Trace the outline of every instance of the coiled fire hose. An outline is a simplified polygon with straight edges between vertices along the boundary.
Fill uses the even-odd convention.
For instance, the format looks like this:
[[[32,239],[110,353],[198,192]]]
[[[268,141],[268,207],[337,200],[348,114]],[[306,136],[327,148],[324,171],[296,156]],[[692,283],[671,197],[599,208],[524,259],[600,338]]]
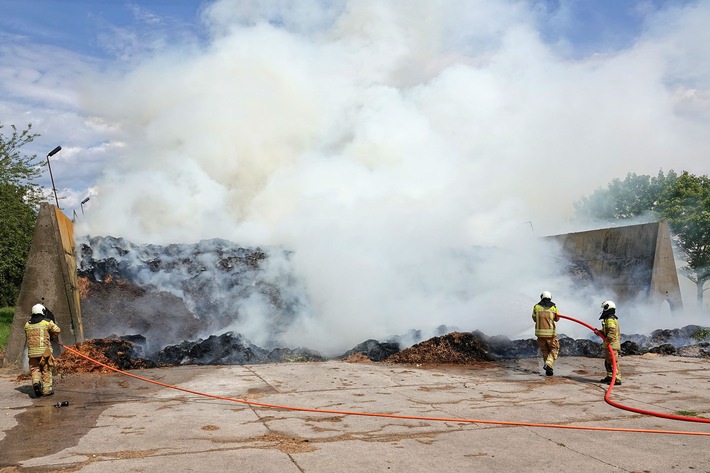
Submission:
[[[606,431],[632,433],[646,433],[676,435],[705,436],[710,437],[710,432],[703,432],[607,427],[571,425],[474,419],[420,416],[356,411],[309,408],[272,404],[217,395],[188,389],[164,383],[121,370],[91,358],[84,354],[68,346],[58,343],[61,347],[78,356],[114,372],[136,379],[163,387],[200,396],[247,405],[254,407],[326,414],[390,418],[438,422],[465,423],[512,426],[535,427],[577,430]],[[634,408],[612,401],[610,397],[616,377],[616,361],[612,350],[608,346],[613,360],[613,376],[605,395],[605,401],[614,407],[632,412],[675,420],[710,423],[710,419],[666,414]],[[557,314],[562,318],[578,323],[588,328],[603,339],[601,332],[593,327],[581,321],[568,316]]]

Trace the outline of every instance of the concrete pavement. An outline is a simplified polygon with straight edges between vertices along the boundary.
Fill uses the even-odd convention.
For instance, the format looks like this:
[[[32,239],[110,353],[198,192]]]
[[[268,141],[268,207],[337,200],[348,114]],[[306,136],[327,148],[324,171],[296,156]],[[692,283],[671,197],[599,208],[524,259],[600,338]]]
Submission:
[[[610,432],[340,415],[262,408],[180,392],[116,374],[75,374],[57,380],[53,397],[32,399],[30,381],[17,381],[18,372],[0,368],[0,471],[148,471],[155,472],[200,471],[218,472],[237,471],[293,473],[386,471],[391,472],[439,471],[450,472],[572,471],[577,472],[710,472],[710,436]],[[603,359],[565,357],[558,360],[553,378],[543,376],[539,359],[456,366],[416,366],[381,363],[351,363],[339,361],[238,366],[189,366],[133,371],[139,375],[192,390],[224,396],[288,406],[435,417],[700,432],[710,433],[710,424],[673,421],[615,409],[603,401]],[[710,419],[710,360],[646,355],[621,358],[624,385],[614,388],[614,400],[636,407],[667,413],[690,412]],[[60,401],[69,401],[67,407],[53,407]]]

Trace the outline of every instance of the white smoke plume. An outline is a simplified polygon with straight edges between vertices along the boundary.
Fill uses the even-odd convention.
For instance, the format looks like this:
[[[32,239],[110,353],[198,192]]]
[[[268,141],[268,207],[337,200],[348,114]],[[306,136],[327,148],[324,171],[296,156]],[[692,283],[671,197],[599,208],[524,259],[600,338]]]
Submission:
[[[511,336],[530,335],[530,311],[541,290],[551,290],[564,313],[596,322],[597,307],[606,295],[564,293],[573,290],[566,278],[555,272],[556,249],[534,237],[568,231],[573,201],[627,172],[652,174],[675,167],[702,173],[710,138],[707,134],[709,75],[687,67],[693,57],[708,62],[708,28],[693,18],[710,16],[706,2],[664,12],[628,50],[580,59],[565,57],[564,44],[550,45],[540,38],[537,12],[528,2],[432,1],[271,2],[223,0],[209,5],[202,13],[211,38],[207,44],[174,45],[123,69],[106,72],[85,83],[81,102],[96,123],[113,130],[113,146],[124,146],[120,158],[107,164],[88,213],[77,225],[77,234],[120,236],[132,241],[164,244],[222,238],[247,246],[273,246],[293,251],[294,269],[303,279],[311,306],[285,336],[290,343],[331,352],[349,348],[363,340],[445,325]],[[237,330],[257,338],[259,306],[255,303]],[[475,247],[499,247],[498,256],[475,262],[461,256]]]

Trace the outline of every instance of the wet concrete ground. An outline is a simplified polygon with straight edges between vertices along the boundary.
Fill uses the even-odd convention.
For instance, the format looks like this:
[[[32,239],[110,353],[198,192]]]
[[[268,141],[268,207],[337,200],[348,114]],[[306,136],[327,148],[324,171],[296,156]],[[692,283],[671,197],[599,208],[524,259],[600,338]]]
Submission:
[[[199,396],[162,387],[118,374],[77,374],[56,380],[54,397],[32,399],[29,381],[16,382],[20,371],[0,370],[0,471],[136,471],[169,472],[183,471],[316,472],[512,471],[637,472],[710,472],[710,436],[594,431],[328,414],[265,408]],[[242,366],[191,366],[134,371],[137,375],[211,394],[287,406],[434,417],[613,427],[710,433],[710,424],[673,421],[615,409],[603,401],[603,359],[568,357],[559,359],[553,377],[543,376],[537,359],[459,366],[414,366],[379,363],[290,363]],[[636,407],[671,414],[710,416],[710,360],[649,355],[622,358],[623,385],[614,389],[613,400]],[[70,403],[67,407],[53,407],[62,400]]]

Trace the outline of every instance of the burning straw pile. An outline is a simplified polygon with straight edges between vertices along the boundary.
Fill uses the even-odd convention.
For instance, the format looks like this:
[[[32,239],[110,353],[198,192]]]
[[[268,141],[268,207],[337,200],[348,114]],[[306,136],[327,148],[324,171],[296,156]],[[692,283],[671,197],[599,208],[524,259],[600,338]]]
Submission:
[[[71,348],[93,359],[111,367],[122,370],[146,368],[152,368],[156,366],[153,362],[140,358],[133,358],[134,350],[134,345],[129,341],[113,339],[92,339],[75,345]],[[88,360],[66,349],[55,361],[55,370],[60,374],[77,373],[110,373],[112,370]]]
[[[430,339],[412,346],[387,358],[386,362],[401,363],[431,364],[440,363],[466,363],[496,360],[488,351],[486,343],[476,333],[466,332],[454,332]]]

